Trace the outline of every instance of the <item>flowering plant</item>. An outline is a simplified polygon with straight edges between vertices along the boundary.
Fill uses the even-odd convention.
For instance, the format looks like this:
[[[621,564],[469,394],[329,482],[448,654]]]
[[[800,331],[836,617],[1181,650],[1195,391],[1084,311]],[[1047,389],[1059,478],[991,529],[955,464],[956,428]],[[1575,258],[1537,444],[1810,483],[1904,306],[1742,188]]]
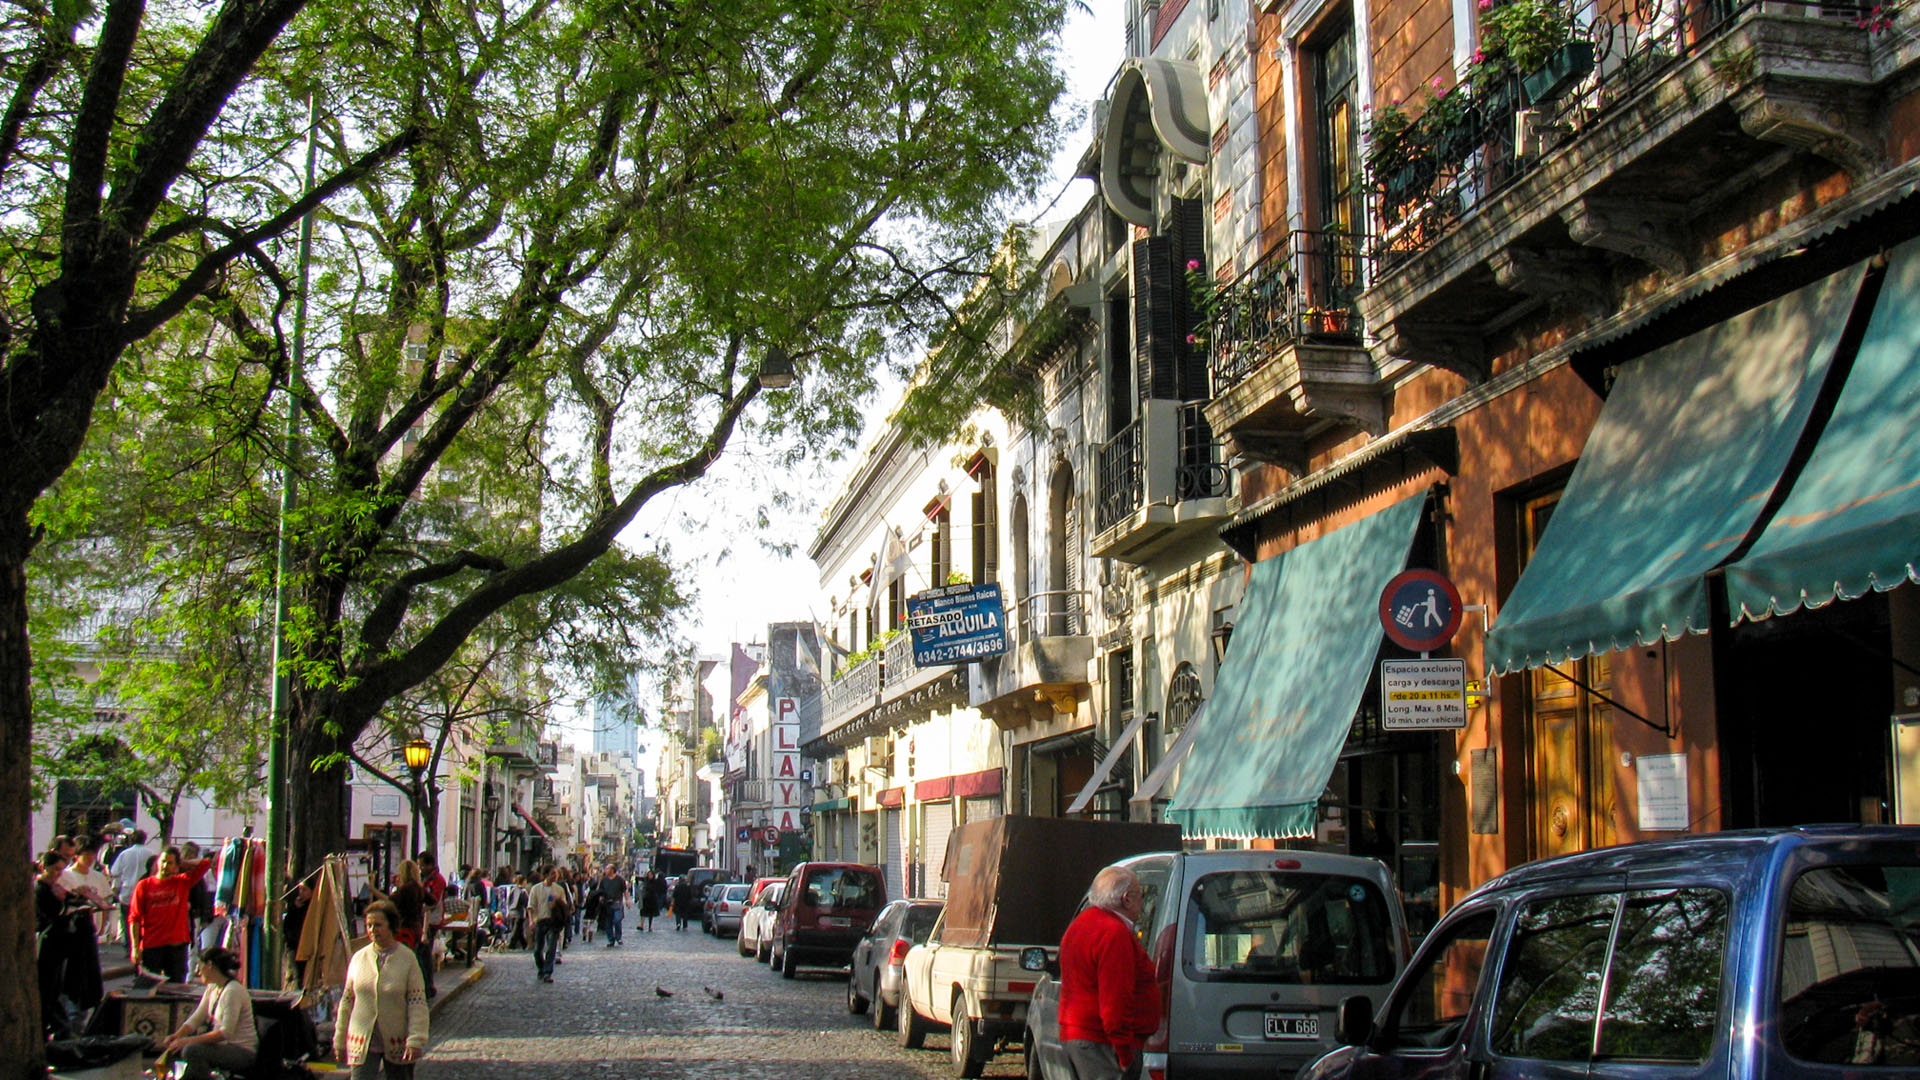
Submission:
[[[1501,69],[1524,75],[1540,69],[1554,53],[1574,39],[1578,28],[1571,11],[1562,0],[1511,0],[1498,4],[1491,0],[1479,0],[1481,35],[1480,67]]]
[[[1892,28],[1895,16],[1899,13],[1898,3],[1887,2],[1873,5],[1856,22],[1856,26],[1869,31],[1871,35],[1878,36],[1887,32]]]

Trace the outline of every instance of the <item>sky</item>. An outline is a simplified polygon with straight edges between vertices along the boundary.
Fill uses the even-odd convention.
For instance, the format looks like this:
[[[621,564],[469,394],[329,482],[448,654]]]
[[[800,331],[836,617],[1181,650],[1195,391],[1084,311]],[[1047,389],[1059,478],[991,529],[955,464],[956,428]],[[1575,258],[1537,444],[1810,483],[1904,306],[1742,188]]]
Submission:
[[[861,459],[859,449],[837,462],[811,462],[796,474],[736,442],[702,481],[657,498],[621,539],[630,546],[649,549],[656,536],[668,544],[691,578],[698,597],[683,631],[702,655],[726,656],[730,642],[763,640],[768,623],[819,617],[818,570],[805,554],[823,510]],[[1105,89],[1124,53],[1124,5],[1122,0],[1087,0],[1071,14],[1061,40],[1060,61],[1069,79],[1066,107],[1078,110],[1082,123],[1067,138],[1053,164],[1054,180],[1043,186],[1029,213],[1037,217],[1059,215],[1079,207],[1091,193],[1090,181],[1072,179],[1075,166],[1087,144],[1091,107]],[[577,747],[591,747],[589,713],[578,703],[569,703],[556,718],[565,737]],[[754,518],[775,486],[784,486],[795,497],[790,508],[772,508],[765,529]],[[889,413],[900,388],[889,382],[868,410],[876,425]],[[641,761],[650,765],[655,748],[643,729]],[[861,438],[862,447],[875,432],[870,429]]]

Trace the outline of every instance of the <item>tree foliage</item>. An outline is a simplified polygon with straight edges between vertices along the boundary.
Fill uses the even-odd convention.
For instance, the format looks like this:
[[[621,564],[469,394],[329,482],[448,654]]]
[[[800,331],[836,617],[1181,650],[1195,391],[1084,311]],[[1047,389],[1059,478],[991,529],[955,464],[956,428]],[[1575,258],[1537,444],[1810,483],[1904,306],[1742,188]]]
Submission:
[[[451,662],[488,622],[593,570],[656,495],[693,482],[740,435],[802,451],[844,438],[893,334],[934,320],[984,260],[1009,193],[1029,188],[1043,167],[1061,82],[1050,48],[1066,0],[551,0],[430,2],[57,0],[14,5],[0,20],[0,61],[12,85],[0,123],[0,452],[0,843],[24,848],[32,709],[26,568],[37,544],[86,508],[82,486],[64,486],[104,392],[128,365],[199,333],[204,380],[254,454],[274,454],[274,394],[291,393],[307,436],[291,458],[302,496],[291,520],[296,852],[310,861],[339,840],[340,756],[388,703]],[[0,1059],[36,1065],[31,987],[0,994]],[[800,387],[762,398],[753,376],[760,355],[778,343],[801,362]],[[259,472],[211,475],[205,509],[250,514]],[[309,211],[319,215],[311,289],[301,290],[292,235]],[[0,906],[0,941],[24,951],[24,892]],[[319,116],[316,181],[306,184],[300,162],[310,100]],[[645,583],[668,552],[640,551],[614,576]],[[310,353],[298,364],[291,345],[298,297],[308,299]],[[665,612],[643,585],[630,595],[647,617]]]

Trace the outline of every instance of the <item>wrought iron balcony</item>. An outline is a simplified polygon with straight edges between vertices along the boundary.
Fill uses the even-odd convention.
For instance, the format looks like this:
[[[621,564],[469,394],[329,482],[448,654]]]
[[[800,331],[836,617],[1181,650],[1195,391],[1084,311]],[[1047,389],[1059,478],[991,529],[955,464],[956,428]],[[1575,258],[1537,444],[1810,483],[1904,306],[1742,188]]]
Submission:
[[[1144,499],[1142,437],[1143,425],[1136,419],[1099,449],[1097,465],[1098,480],[1096,510],[1096,530],[1102,532],[1125,520],[1141,506]]]
[[[1496,338],[1528,312],[1544,305],[1593,323],[1618,313],[1627,294],[1647,295],[1725,254],[1710,241],[1744,219],[1781,218],[1763,182],[1788,167],[1793,156],[1822,159],[1857,192],[1889,168],[1881,132],[1890,113],[1899,44],[1879,42],[1857,3],[1781,3],[1769,0],[1583,0],[1573,12],[1578,35],[1538,72],[1470,78],[1448,107],[1448,121],[1418,128],[1416,144],[1375,156],[1375,207],[1381,233],[1371,247],[1371,279],[1359,305],[1383,356],[1434,364],[1476,381],[1488,375]]]
[[[1089,690],[1089,667],[1094,655],[1094,643],[1087,608],[1092,595],[1086,590],[1059,590],[1038,591],[1021,598],[1015,605],[1013,648],[1005,655],[968,667],[969,702],[1005,727],[1014,727],[1055,712],[1070,713]]]
[[[1358,344],[1364,328],[1357,304],[1363,281],[1362,263],[1370,238],[1341,232],[1299,230],[1274,246],[1233,283],[1217,288],[1211,300],[1207,330],[1212,392],[1216,397],[1245,379],[1286,347],[1306,343]]]
[[[1196,537],[1230,513],[1231,477],[1224,464],[1224,454],[1201,410],[1203,403],[1148,398],[1140,403],[1140,416],[1098,450],[1094,555],[1134,563],[1147,561],[1183,541]]]

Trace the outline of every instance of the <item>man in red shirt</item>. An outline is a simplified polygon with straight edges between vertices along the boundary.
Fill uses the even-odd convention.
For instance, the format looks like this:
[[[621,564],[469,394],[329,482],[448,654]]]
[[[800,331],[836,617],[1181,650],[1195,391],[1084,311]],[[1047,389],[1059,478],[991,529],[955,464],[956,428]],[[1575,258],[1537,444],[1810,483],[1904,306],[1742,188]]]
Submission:
[[[168,981],[185,982],[188,970],[188,947],[191,936],[190,919],[191,891],[213,864],[211,859],[199,860],[192,868],[182,871],[180,849],[168,846],[159,858],[154,874],[138,882],[133,891],[128,911],[131,962],[136,966],[164,974]]]
[[[422,886],[426,894],[425,932],[415,947],[416,958],[421,968],[427,998],[431,1000],[437,996],[437,989],[435,985],[432,943],[444,918],[444,902],[447,890],[447,881],[438,868],[430,851],[422,851],[417,854],[416,863],[422,875]]]
[[[1152,964],[1137,938],[1135,923],[1143,909],[1143,894],[1135,874],[1122,867],[1108,867],[1095,876],[1088,907],[1079,914],[1063,936],[1059,952],[1060,990],[1058,1013],[1060,1036],[1077,1080],[1117,1080],[1139,1074],[1140,1046],[1159,1026],[1162,1009]]]

